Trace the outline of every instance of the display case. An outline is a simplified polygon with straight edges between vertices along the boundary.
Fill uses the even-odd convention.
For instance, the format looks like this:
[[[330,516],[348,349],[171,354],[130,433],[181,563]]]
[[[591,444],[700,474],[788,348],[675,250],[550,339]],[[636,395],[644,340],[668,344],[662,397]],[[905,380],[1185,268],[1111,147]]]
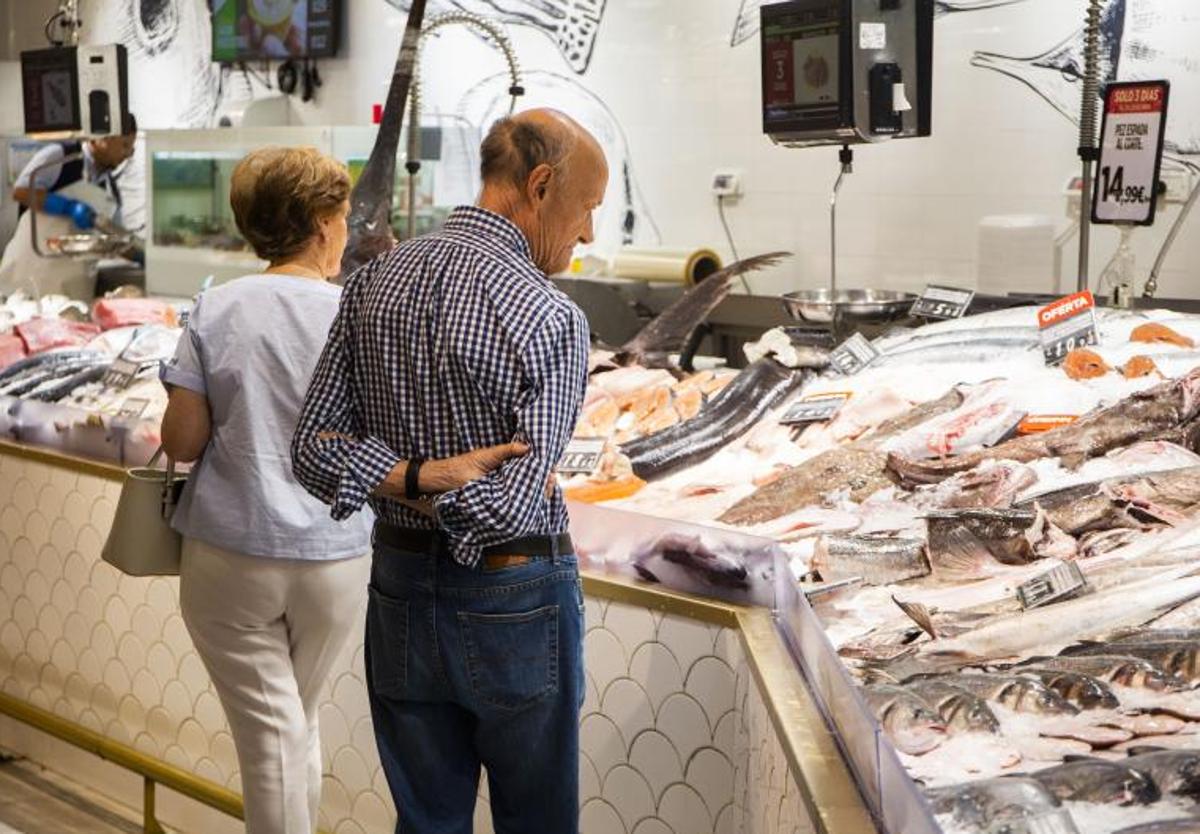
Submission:
[[[353,182],[361,176],[378,133],[375,126],[317,127],[294,126],[153,131],[147,132],[147,288],[152,295],[191,296],[208,283],[225,281],[264,267],[238,232],[229,202],[230,177],[236,164],[247,152],[270,145],[311,146],[346,163]],[[478,129],[454,119],[430,117],[422,133],[422,165],[416,176],[415,205],[417,235],[439,228],[453,206],[472,201],[478,190]],[[397,239],[405,238],[409,208],[409,187],[402,142],[397,161],[391,211],[393,229]]]

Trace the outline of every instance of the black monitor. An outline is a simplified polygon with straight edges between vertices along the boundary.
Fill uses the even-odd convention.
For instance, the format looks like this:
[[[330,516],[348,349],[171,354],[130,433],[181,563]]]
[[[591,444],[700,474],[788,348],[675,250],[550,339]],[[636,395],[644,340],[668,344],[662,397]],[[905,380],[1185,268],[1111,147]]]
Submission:
[[[226,63],[257,60],[333,57],[337,51],[340,32],[341,0],[210,0],[212,23],[212,57],[215,62]]]

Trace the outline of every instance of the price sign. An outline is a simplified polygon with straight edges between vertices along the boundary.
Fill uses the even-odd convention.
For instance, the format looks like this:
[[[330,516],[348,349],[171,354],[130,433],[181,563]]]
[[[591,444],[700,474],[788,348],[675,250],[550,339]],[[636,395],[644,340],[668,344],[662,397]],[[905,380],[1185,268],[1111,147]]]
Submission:
[[[855,375],[865,368],[880,356],[880,352],[860,333],[855,333],[831,352],[830,361],[833,367],[845,376]]]
[[[594,472],[599,465],[604,451],[605,442],[604,438],[573,438],[568,444],[556,468],[557,473],[566,475],[587,474]]]
[[[142,367],[140,363],[117,357],[103,376],[103,384],[109,387],[121,389],[128,388],[137,376]]]
[[[1017,589],[1018,600],[1024,609],[1034,608],[1063,600],[1075,595],[1087,587],[1087,582],[1076,562],[1064,562],[1058,566],[1020,585]]]
[[[796,425],[805,423],[831,420],[838,412],[851,395],[847,392],[832,392],[803,398],[793,403],[778,421],[784,425]]]
[[[117,413],[117,418],[136,419],[142,416],[149,405],[149,400],[144,398],[131,398],[125,400]]]
[[[1098,335],[1096,326],[1094,297],[1090,291],[1083,291],[1058,300],[1038,311],[1039,334],[1046,363],[1052,365],[1059,363],[1073,350],[1098,344]]]
[[[956,319],[964,315],[975,295],[975,291],[935,285],[928,285],[922,294],[914,303],[910,311],[910,316],[931,319]]]
[[[1106,88],[1100,157],[1094,189],[1092,222],[1149,225],[1154,222],[1158,186],[1165,135],[1169,86],[1167,80],[1112,83]]]

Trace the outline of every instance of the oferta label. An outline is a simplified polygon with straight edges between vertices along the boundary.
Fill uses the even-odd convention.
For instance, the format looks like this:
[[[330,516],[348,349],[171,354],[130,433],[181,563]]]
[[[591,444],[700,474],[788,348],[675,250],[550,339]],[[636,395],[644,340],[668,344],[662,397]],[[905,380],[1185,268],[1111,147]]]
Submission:
[[[1092,293],[1086,290],[1060,299],[1038,310],[1039,335],[1046,364],[1057,365],[1073,350],[1098,344],[1098,334],[1095,315],[1095,301]]]

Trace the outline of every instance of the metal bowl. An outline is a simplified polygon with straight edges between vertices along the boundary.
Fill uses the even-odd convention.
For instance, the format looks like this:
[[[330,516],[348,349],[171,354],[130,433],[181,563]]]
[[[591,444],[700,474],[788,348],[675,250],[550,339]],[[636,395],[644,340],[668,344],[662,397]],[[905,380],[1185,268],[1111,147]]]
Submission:
[[[131,239],[129,235],[75,234],[68,234],[46,239],[46,248],[53,253],[70,256],[90,256],[101,257],[121,252],[129,246]]]
[[[835,306],[843,319],[880,322],[894,320],[907,314],[916,298],[915,294],[891,290],[871,289],[854,289],[838,290],[831,300],[829,289],[803,290],[785,294],[780,298],[790,315],[796,320],[821,323],[831,323]]]

